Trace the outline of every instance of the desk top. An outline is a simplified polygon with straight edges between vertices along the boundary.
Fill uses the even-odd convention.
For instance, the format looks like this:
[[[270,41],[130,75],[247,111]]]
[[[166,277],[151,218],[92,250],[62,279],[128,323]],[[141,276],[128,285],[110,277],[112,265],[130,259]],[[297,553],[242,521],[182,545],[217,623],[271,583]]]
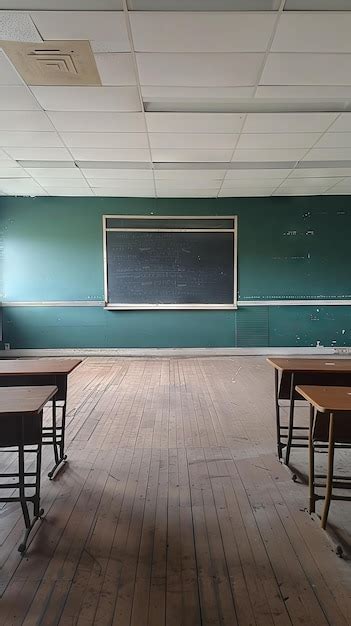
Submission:
[[[0,360],[0,376],[40,375],[49,374],[47,375],[69,374],[83,361],[80,359],[56,359],[6,359]]]
[[[317,373],[322,372],[331,372],[335,371],[338,372],[351,373],[351,359],[347,359],[319,358],[274,358],[267,358],[267,362],[275,368],[281,371],[302,372],[313,372]]]
[[[295,387],[299,394],[303,397],[320,412],[348,411],[351,412],[351,387],[340,387],[336,386],[328,387],[303,385]]]
[[[50,386],[16,387],[6,387],[0,388],[0,414],[21,414],[25,413],[32,414],[36,414],[40,412],[44,406],[57,392],[57,386]]]

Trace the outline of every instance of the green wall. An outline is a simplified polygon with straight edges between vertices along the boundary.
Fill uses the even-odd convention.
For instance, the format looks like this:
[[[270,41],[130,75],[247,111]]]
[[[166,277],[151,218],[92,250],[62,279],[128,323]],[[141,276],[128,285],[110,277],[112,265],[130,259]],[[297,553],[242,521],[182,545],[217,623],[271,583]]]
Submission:
[[[195,199],[77,198],[0,198],[0,233],[3,243],[3,256],[1,272],[3,301],[102,301],[103,294],[102,214],[204,215],[239,215],[239,297],[243,300],[263,300],[271,298],[351,298],[350,262],[351,204],[348,196],[306,197]],[[351,306],[242,306],[236,311],[107,311],[100,307],[3,307],[4,339],[13,348],[98,347],[136,347],[313,346],[319,341],[321,345],[351,346]]]

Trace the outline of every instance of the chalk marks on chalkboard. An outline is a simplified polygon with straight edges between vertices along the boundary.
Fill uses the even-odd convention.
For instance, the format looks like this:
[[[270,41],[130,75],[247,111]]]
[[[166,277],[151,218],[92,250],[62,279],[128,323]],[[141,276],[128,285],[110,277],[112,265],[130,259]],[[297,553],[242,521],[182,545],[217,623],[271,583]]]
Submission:
[[[177,224],[177,218],[155,218],[155,229],[149,216],[145,218],[145,225],[141,216],[136,217],[136,228],[132,229],[132,218],[128,216],[128,225],[124,217],[121,228],[118,227],[119,217],[108,216],[104,219],[107,224],[105,245],[106,253],[106,302],[110,304],[123,307],[128,304],[137,307],[170,305],[216,307],[234,307],[236,302],[235,288],[236,284],[236,238],[234,218],[217,218],[213,219],[214,229],[209,228],[212,223],[211,218],[179,218],[181,223]],[[116,218],[117,227],[113,224]]]

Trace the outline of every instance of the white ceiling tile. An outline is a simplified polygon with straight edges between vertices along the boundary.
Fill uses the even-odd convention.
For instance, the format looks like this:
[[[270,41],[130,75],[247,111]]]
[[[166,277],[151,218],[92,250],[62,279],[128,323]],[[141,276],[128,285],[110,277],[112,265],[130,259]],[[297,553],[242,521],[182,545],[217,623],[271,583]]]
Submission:
[[[336,52],[340,53],[351,52],[351,41],[350,37],[351,27],[351,14],[334,12],[316,13],[310,13],[306,12],[283,12],[280,17],[271,49],[275,52]]]
[[[93,129],[96,132],[146,132],[143,114],[138,112],[125,112],[121,113],[117,112],[91,111],[52,111],[47,113],[55,128],[59,131],[89,132]],[[1,112],[0,114],[0,125],[1,123]]]
[[[140,149],[124,149],[102,148],[72,148],[71,151],[75,160],[84,161],[136,161],[145,162],[150,161],[150,155],[148,150]]]
[[[122,0],[0,0],[0,6],[5,8],[8,6],[13,9],[37,11],[44,10],[57,10],[57,9],[70,11],[75,10],[81,10],[84,4],[84,10],[95,11],[122,10],[123,6]]]
[[[237,189],[253,187],[268,188],[274,189],[280,184],[281,180],[279,179],[264,178],[258,179],[252,179],[252,181],[245,179],[239,180],[241,179],[229,179],[225,178],[223,182],[223,188],[228,188]]]
[[[210,161],[219,162],[223,162],[230,161],[233,150],[217,150],[213,149],[209,150],[175,149],[152,149],[152,155],[153,161],[160,162],[212,162]]]
[[[0,191],[5,194],[12,195],[46,195],[40,185],[30,179],[12,179],[0,179]]]
[[[249,113],[246,118],[242,133],[313,133],[324,132],[328,127],[337,117],[338,113],[316,113]]]
[[[291,109],[294,109],[295,103],[297,101],[296,105],[297,109],[302,105],[297,100],[316,100],[327,99],[332,102],[338,99],[345,99],[349,100],[351,97],[351,86],[330,86],[326,85],[320,86],[319,85],[309,86],[294,85],[294,86],[285,85],[271,86],[261,86],[256,87],[255,98],[276,99],[281,99],[288,100]]]
[[[285,191],[278,188],[270,195],[275,196],[301,196],[316,195],[320,195],[325,192],[323,192],[304,188],[297,188],[293,190],[285,190]]]
[[[344,133],[336,132],[328,132],[322,136],[320,140],[316,143],[315,148],[328,148],[351,147],[351,132],[342,132]]]
[[[11,160],[9,155],[7,154],[0,148],[0,161],[4,161]]]
[[[341,113],[338,118],[330,128],[329,131],[332,132],[351,132],[351,112],[347,112],[345,113]]]
[[[303,159],[305,161],[314,161],[325,160],[329,161],[338,160],[351,160],[351,148],[312,148],[306,155]]]
[[[65,86],[39,86],[30,88],[44,110],[53,111],[141,111],[141,106],[138,92],[136,87],[99,87]]]
[[[121,169],[113,168],[115,169],[95,168],[83,168],[82,171],[89,181],[92,179],[96,180],[99,179],[126,180],[153,180],[153,170],[131,169]]]
[[[274,54],[269,54],[260,81],[260,85],[305,85],[309,86],[320,85],[350,85],[351,81],[350,75],[351,55],[345,54],[306,54],[276,53]]]
[[[31,176],[21,167],[16,168],[12,168],[0,167],[0,178],[6,178],[4,179],[15,178],[27,178]]]
[[[66,178],[68,179],[54,177],[52,178],[36,177],[36,182],[38,182],[43,188],[48,189],[53,187],[58,188],[79,188],[90,187],[82,175],[80,178]]]
[[[152,149],[171,149],[176,148],[209,149],[216,148],[233,150],[236,144],[238,138],[238,134],[198,133],[149,133],[150,143]]]
[[[77,179],[82,180],[83,176],[81,172],[77,167],[59,168],[43,168],[40,167],[36,168],[26,168],[26,170],[33,178],[39,182],[42,179],[68,179]]]
[[[210,188],[219,190],[221,185],[221,181],[207,180],[204,179],[203,181],[195,180],[180,181],[160,180],[156,181],[156,186],[157,192],[161,191],[161,192],[183,190],[206,189]]]
[[[240,132],[243,120],[245,116],[244,114],[228,113],[179,113],[156,112],[152,113],[146,113],[146,121],[149,132],[160,133],[236,133]]]
[[[315,190],[319,190],[323,191],[325,190],[336,182],[334,178],[312,178],[300,179],[302,178],[295,179],[289,178],[281,183],[279,189],[283,191],[289,191],[297,189]]]
[[[55,130],[44,112],[40,111],[0,111],[0,131],[4,130],[5,131],[52,131]]]
[[[6,154],[1,150],[0,151],[0,169],[17,169],[21,167],[16,161],[12,159]]]
[[[349,190],[338,190],[334,187],[333,187],[323,192],[323,195],[351,195],[351,189]]]
[[[201,0],[201,4],[198,0],[128,0],[127,4],[129,9],[135,11],[139,10],[154,11],[192,11],[196,12],[211,11],[269,11],[278,10],[281,3],[280,0]],[[341,2],[347,4],[349,0],[336,0],[339,6]],[[315,0],[310,0],[310,2],[315,2]]]
[[[264,196],[268,196],[272,195],[271,189],[254,187],[250,187],[246,189],[238,189],[222,188],[219,193],[219,197],[247,197]]]
[[[5,41],[37,42],[41,42],[42,40],[29,15],[26,13],[16,12],[12,10],[8,11],[0,11],[0,40]],[[12,7],[13,2],[8,2],[14,10],[17,7]]]
[[[317,141],[320,136],[320,133],[263,133],[257,134],[253,133],[241,134],[241,135],[236,148],[251,149],[264,149],[287,148],[309,148]]]
[[[253,149],[249,150],[245,149],[236,149],[232,161],[251,161],[255,162],[264,161],[298,161],[303,158],[306,152],[306,149],[276,149],[272,150],[266,149]]]
[[[139,180],[124,180],[102,179],[89,179],[89,183],[91,187],[95,189],[101,187],[105,189],[109,189],[129,191],[132,196],[134,191],[143,191],[149,193],[154,193],[154,185],[153,181]]]
[[[334,183],[336,183],[335,187],[332,188],[335,189],[335,191],[347,190],[348,191],[351,193],[351,177],[348,177],[341,180],[338,182],[334,179]]]
[[[252,181],[264,179],[268,178],[268,179],[282,179],[286,178],[291,171],[291,169],[285,169],[254,169],[244,170],[240,169],[234,170],[228,170],[226,174],[225,180],[235,181],[236,180],[243,180],[248,179],[248,181]],[[279,180],[277,182],[278,185]]]
[[[102,53],[98,54],[95,54],[95,58],[101,81],[103,85],[128,86],[137,84],[137,80],[132,55],[127,53]]]
[[[276,16],[272,13],[237,13],[215,12],[159,12],[130,12],[130,19],[135,50],[139,52],[234,52],[238,51],[251,52],[266,51],[274,26]]]
[[[19,86],[0,86],[0,110],[5,111],[31,111],[40,109],[38,102],[36,100],[30,91],[26,86]]]
[[[23,81],[7,57],[2,49],[0,47],[0,85],[23,85]],[[0,18],[1,21],[1,15]],[[1,47],[1,41],[0,44]]]
[[[124,189],[114,189],[103,187],[93,188],[94,195],[102,197],[106,196],[107,197],[155,197],[155,194],[154,190],[148,189],[137,189],[131,190],[129,187]]]
[[[194,197],[217,197],[218,192],[218,188],[208,187],[210,188],[192,189],[183,190],[181,189],[177,190],[171,189],[157,193],[157,197],[181,197],[185,198]]]
[[[329,11],[327,12],[336,11],[346,11],[350,10],[350,5],[349,0],[286,0],[284,7],[284,10],[298,11]]]
[[[94,194],[92,190],[87,186],[85,187],[47,187],[46,192],[51,196],[93,196]]]
[[[205,101],[208,106],[212,99],[216,105],[219,99],[227,100],[251,98],[254,94],[255,88],[238,86],[234,87],[208,86],[204,87],[182,86],[163,86],[141,85],[142,96],[145,102],[163,102],[168,99],[176,103],[177,100],[184,101],[192,100]]]
[[[128,52],[130,48],[124,13],[120,11],[71,11],[68,13],[64,11],[42,11],[31,13],[31,17],[40,34],[44,40],[90,40],[93,48],[102,51],[102,45],[108,43],[108,49],[114,52]]]
[[[194,87],[209,86],[247,86],[254,85],[257,79],[259,70],[264,56],[258,53],[200,54],[196,53],[188,54],[180,53],[176,54],[138,53],[137,58],[141,85]]]
[[[191,169],[187,170],[179,170],[181,169],[173,170],[165,170],[154,170],[154,175],[156,181],[166,180],[170,182],[178,182],[180,183],[188,181],[221,181],[225,174],[226,170],[219,170],[215,169],[207,170],[206,169],[196,170]]]
[[[61,147],[63,144],[58,134],[54,132],[18,131],[10,131],[0,130],[0,146],[6,147]]]
[[[337,177],[351,176],[351,168],[334,168],[330,167],[322,168],[307,168],[298,168],[291,171],[290,178],[306,178],[310,177],[314,178]]]
[[[69,152],[66,148],[54,148],[46,147],[48,148],[22,147],[15,147],[13,148],[7,148],[6,151],[13,159],[18,160],[42,160],[69,161],[73,159]]]
[[[139,148],[148,149],[148,141],[146,133],[112,133],[87,132],[83,133],[79,132],[62,132],[61,136],[66,145],[71,148],[83,147],[90,148],[116,148],[120,149],[127,148]],[[0,142],[1,140],[1,132],[0,134]]]

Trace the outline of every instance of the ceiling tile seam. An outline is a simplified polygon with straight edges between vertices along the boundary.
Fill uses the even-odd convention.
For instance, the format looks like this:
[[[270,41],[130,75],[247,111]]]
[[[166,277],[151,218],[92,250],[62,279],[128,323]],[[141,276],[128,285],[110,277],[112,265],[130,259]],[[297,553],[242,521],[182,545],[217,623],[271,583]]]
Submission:
[[[344,177],[336,178],[335,177],[336,182],[334,182],[323,192],[325,193],[337,187],[340,182],[344,182],[347,178],[351,178],[347,176]]]
[[[343,112],[338,112],[340,113],[337,113],[335,118],[326,128],[320,135],[319,137],[314,143],[307,151],[299,162],[300,162],[305,159],[305,158],[309,153],[316,145],[327,133],[328,131],[334,123],[338,120],[342,113]]]
[[[304,155],[301,160],[295,162],[295,163],[292,169],[285,179],[278,185],[277,190],[281,187],[282,183],[289,179],[292,173],[297,167],[297,166],[307,155],[316,143],[327,133],[329,129],[338,119],[342,113],[341,112],[336,115],[336,117],[327,127],[320,135],[318,139],[316,141],[311,148],[308,149]]]
[[[254,100],[255,96],[256,98],[256,93],[262,77],[267,61],[268,57],[271,52],[271,48],[276,34],[281,15],[282,15],[285,2],[285,0],[282,0],[280,4],[279,8],[276,14],[272,30],[271,35],[268,42],[267,48],[264,54],[254,87],[254,91],[252,96]]]
[[[32,24],[34,28],[43,43],[45,41],[40,32],[34,21],[33,21],[31,13],[28,11],[26,14]]]
[[[60,132],[55,129],[66,150],[68,151],[71,157],[73,162],[75,163],[75,159],[70,148],[67,145],[60,133]],[[47,111],[42,108],[39,102],[38,103],[41,109],[45,115],[46,119],[52,124]],[[81,173],[82,176],[89,188],[91,188],[88,181],[83,172],[80,168],[77,168]],[[33,178],[32,176],[32,180],[36,180]],[[44,189],[43,187],[44,191],[47,191]],[[48,195],[50,195],[48,191]]]
[[[232,161],[235,153],[238,142],[242,133],[242,130],[245,124],[247,117],[247,112],[243,117],[240,129],[238,133],[237,132],[237,137],[236,142],[231,155],[230,162]],[[218,198],[221,191],[223,187],[224,181],[226,177],[228,170],[227,168],[223,176],[222,181],[217,194],[216,198]]]
[[[285,0],[281,0],[279,8],[275,17],[274,23],[271,34],[264,57],[262,61],[260,69],[258,73],[256,83],[254,86],[254,90],[252,96],[253,100],[255,98],[258,87],[270,52],[271,48],[278,26],[283,9],[285,4]],[[241,131],[239,134],[235,149],[232,155],[231,160],[232,161],[234,157],[236,149],[240,140],[242,134],[243,126],[242,124]],[[247,115],[246,113],[245,120],[246,120]]]
[[[153,162],[150,139],[148,131],[146,115],[142,93],[142,91],[139,74],[134,43],[127,2],[127,0],[122,0],[122,8],[126,23],[126,26],[131,52],[132,61],[136,78],[138,92],[141,105],[141,109],[143,116],[144,122],[144,126],[146,130],[150,162]],[[157,192],[154,170],[152,176],[153,174],[154,197],[157,197]]]

